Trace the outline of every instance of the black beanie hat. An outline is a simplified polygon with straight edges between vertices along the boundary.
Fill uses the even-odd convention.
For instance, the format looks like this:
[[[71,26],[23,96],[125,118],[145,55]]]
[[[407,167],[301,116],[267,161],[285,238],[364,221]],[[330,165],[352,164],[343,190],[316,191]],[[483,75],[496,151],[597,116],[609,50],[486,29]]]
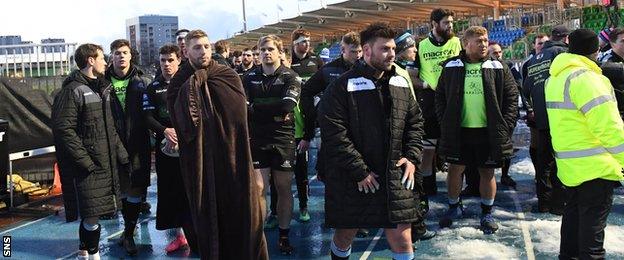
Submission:
[[[595,53],[599,50],[599,43],[598,36],[592,30],[586,29],[578,29],[570,33],[568,37],[569,43],[569,52],[573,54],[583,55],[584,56],[589,55]]]

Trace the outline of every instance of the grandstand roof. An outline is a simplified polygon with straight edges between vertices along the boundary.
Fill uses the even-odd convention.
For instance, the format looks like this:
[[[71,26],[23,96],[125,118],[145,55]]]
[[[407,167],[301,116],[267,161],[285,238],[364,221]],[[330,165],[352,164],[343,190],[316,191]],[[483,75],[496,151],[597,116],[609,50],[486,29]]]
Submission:
[[[505,0],[501,1],[487,0],[350,0],[343,2],[329,5],[320,9],[303,13],[296,17],[285,19],[273,24],[266,25],[244,33],[238,34],[227,40],[235,47],[249,46],[254,44],[261,35],[276,34],[285,40],[290,38],[291,32],[298,28],[303,28],[311,32],[314,41],[320,41],[325,37],[340,37],[348,31],[360,29],[373,22],[380,21],[386,21],[396,25],[403,25],[407,27],[408,23],[426,23],[429,19],[430,11],[436,8],[447,8],[453,10],[459,18],[469,16],[492,14],[492,9],[497,5],[502,9],[522,6],[526,7],[557,3],[557,0]],[[284,41],[287,46],[289,41]]]

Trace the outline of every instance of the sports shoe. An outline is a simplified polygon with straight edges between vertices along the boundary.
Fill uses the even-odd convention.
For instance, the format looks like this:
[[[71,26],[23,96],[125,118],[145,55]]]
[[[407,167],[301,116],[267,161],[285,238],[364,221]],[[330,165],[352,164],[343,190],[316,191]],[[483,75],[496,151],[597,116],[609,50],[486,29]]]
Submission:
[[[491,213],[482,214],[480,222],[482,230],[485,234],[491,234],[495,233],[498,229],[498,226],[493,217]]]
[[[442,218],[440,219],[439,224],[441,228],[450,227],[452,224],[454,219],[455,220],[461,218],[463,215],[464,210],[461,201],[460,202],[454,205],[449,205],[448,209]]]
[[[178,250],[188,245],[188,243],[184,235],[178,235],[175,240],[174,240],[169,243],[165,249],[167,253],[170,253]]]
[[[278,220],[276,215],[269,214],[269,215],[265,223],[264,228],[267,229],[273,229],[277,227],[278,225]]]
[[[151,204],[148,202],[141,202],[141,206],[140,211],[141,214],[150,214],[151,212]]]
[[[368,236],[369,234],[369,230],[367,229],[358,229],[357,234],[356,232],[356,237],[360,238],[364,238]]]
[[[301,209],[299,213],[299,220],[302,222],[306,222],[310,221],[310,217],[311,218],[307,209],[308,208],[303,208],[305,209]]]
[[[415,242],[418,240],[423,241],[431,239],[437,235],[437,232],[429,230],[427,230],[423,233],[417,234],[413,232],[412,237],[412,241]]]
[[[124,236],[126,235],[124,234],[123,233],[119,241],[119,245],[122,246],[129,256],[134,256],[138,253],[138,249],[137,248],[133,237]]]
[[[517,185],[515,181],[509,176],[507,175],[503,175],[505,176],[501,176],[501,181],[500,181],[502,185],[516,189],[516,185]]]
[[[291,255],[293,251],[294,248],[290,245],[288,237],[280,237],[278,241],[279,250],[282,255]]]

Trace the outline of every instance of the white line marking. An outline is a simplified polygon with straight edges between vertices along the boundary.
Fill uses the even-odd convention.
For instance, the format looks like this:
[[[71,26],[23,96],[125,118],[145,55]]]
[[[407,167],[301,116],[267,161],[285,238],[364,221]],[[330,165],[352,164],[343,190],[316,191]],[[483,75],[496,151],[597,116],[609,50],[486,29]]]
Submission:
[[[517,197],[515,191],[511,192],[509,192],[514,202],[516,211],[517,211],[517,215],[519,219],[520,224],[519,224],[521,228],[525,246],[525,250],[527,254],[527,259],[530,260],[535,260],[534,248],[532,243],[530,234],[529,229],[525,220],[525,216],[523,212]]]
[[[375,246],[379,240],[383,232],[383,228],[379,228],[378,231],[373,239],[365,251],[360,258],[360,260],[367,260]]]
[[[51,215],[37,220],[25,223],[21,225],[4,231],[0,233],[0,235],[3,235],[7,233],[15,230],[21,228],[28,226],[41,221],[48,218],[52,217],[55,215]]]
[[[76,251],[58,258],[55,259],[58,260],[66,259],[74,255],[77,255],[79,252],[79,250],[76,250]],[[106,241],[107,241],[112,238],[119,235],[123,232],[123,229],[110,235],[103,239]],[[150,217],[144,219],[141,221],[137,223],[137,226],[147,221],[155,219],[156,218],[152,216],[148,216]],[[112,243],[115,244],[117,243]],[[101,239],[100,241],[102,241]]]

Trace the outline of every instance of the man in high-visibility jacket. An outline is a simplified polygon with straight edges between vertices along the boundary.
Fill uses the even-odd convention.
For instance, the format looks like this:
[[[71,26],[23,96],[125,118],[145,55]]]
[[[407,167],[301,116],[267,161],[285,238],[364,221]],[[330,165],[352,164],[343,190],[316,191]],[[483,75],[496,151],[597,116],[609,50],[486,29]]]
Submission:
[[[613,189],[621,184],[617,181],[624,180],[622,169],[624,162],[624,125],[618,111],[613,88],[595,61],[599,50],[597,36],[592,30],[579,29],[569,34],[569,52],[558,55],[554,60],[550,69],[550,77],[545,87],[545,96],[551,136],[558,169],[557,175],[569,192],[562,220],[560,251],[559,259],[604,259],[605,251],[603,246],[606,221],[611,209]]]

